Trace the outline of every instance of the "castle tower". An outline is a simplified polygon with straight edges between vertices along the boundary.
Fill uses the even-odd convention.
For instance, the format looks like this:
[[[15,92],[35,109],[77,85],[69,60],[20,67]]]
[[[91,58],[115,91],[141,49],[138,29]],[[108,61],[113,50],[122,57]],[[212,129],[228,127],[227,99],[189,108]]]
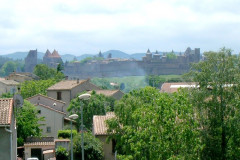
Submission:
[[[37,49],[35,50],[30,50],[26,58],[25,59],[25,72],[29,72],[32,73],[34,69],[37,64]]]
[[[102,55],[101,50],[98,55],[98,57],[103,57],[103,53]]]
[[[46,52],[43,58],[43,63],[50,67],[55,68],[56,68],[59,63],[63,63],[63,62],[60,56],[56,50],[54,49],[53,53],[51,53],[48,49]]]
[[[152,54],[148,48],[146,55],[146,57],[147,61],[151,61],[152,59]]]

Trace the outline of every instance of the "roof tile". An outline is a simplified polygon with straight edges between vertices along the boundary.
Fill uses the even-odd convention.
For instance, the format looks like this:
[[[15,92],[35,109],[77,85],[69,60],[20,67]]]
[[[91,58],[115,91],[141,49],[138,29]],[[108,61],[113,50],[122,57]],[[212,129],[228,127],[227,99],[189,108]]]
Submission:
[[[3,98],[5,99],[0,99],[0,125],[10,125],[11,121],[11,117],[13,116],[11,116],[13,112],[13,99],[11,98]]]
[[[107,135],[107,127],[105,121],[111,118],[115,117],[115,116],[114,112],[110,112],[110,113],[105,114],[107,115],[99,116],[97,115],[93,116],[93,134],[96,135]]]

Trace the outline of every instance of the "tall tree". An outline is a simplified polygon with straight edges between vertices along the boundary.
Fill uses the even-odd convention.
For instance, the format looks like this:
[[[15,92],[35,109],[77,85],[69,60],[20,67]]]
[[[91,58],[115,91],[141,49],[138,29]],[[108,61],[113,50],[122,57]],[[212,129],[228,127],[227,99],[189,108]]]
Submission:
[[[235,55],[231,55],[231,50],[225,48],[221,48],[219,52],[208,52],[204,54],[205,60],[195,64],[193,64],[191,72],[187,75],[200,85],[192,91],[191,96],[193,105],[196,106],[196,114],[200,123],[199,127],[201,132],[201,141],[204,146],[201,153],[201,159],[238,159],[240,155],[240,122],[240,74],[240,59]]]
[[[115,109],[116,117],[107,121],[109,129],[110,138],[116,140],[116,148],[119,155],[118,159],[140,159],[145,160],[152,159],[150,160],[167,159],[197,159],[199,154],[195,151],[199,149],[197,125],[193,115],[193,108],[188,100],[187,94],[181,93],[183,92],[173,94],[159,93],[158,89],[147,87],[142,89],[133,91],[126,95],[116,104]]]
[[[17,112],[16,123],[17,121],[17,128],[18,146],[23,144],[23,143],[28,136],[41,136],[42,131],[40,128],[41,124],[38,122],[44,121],[44,118],[42,117],[38,117],[38,114],[36,108],[30,102],[26,101],[24,101],[22,108],[18,109]]]
[[[105,115],[107,111],[111,111],[113,109],[114,103],[115,100],[113,98],[107,97],[101,94],[99,95],[94,91],[93,91],[89,100],[86,100],[80,101],[78,97],[72,100],[71,101],[69,106],[67,110],[71,113],[69,114],[75,113],[79,115],[78,119],[76,119],[77,125],[76,124],[77,128],[78,131],[81,124],[81,107],[83,107],[83,122],[87,129],[92,129],[93,117],[93,115]]]
[[[58,81],[62,80],[64,78],[64,74],[61,72],[60,72],[62,68],[61,69],[61,65],[58,66],[58,70],[53,68],[49,68],[47,65],[43,64],[39,64],[34,68],[34,72],[33,70],[34,74],[35,74],[40,77],[41,80],[54,79],[56,79]]]

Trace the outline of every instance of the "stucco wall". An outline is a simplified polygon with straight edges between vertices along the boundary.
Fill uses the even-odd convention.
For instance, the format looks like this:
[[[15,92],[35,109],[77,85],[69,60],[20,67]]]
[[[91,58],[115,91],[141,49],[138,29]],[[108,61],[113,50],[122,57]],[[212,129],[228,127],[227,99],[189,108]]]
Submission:
[[[55,99],[57,99],[57,92],[61,92],[61,97],[62,97],[61,101],[65,102],[65,110],[64,110],[66,113],[66,108],[67,108],[70,102],[71,97],[70,96],[71,91],[67,90],[58,90],[60,91],[54,90],[48,90],[47,92],[47,96],[51,97]]]
[[[25,158],[25,160],[27,160],[27,158],[31,158],[31,149],[34,148],[42,148],[42,152],[46,150],[54,149],[53,150],[55,149],[55,145],[44,145],[46,146],[43,145],[41,146],[24,146]]]
[[[0,95],[2,95],[4,93],[10,92],[12,88],[15,88],[15,92],[17,92],[17,86],[15,85],[7,85],[1,82],[0,83]]]
[[[11,137],[10,133],[6,132],[4,127],[0,127],[0,160],[9,160],[11,156],[10,155],[11,151],[10,153],[10,135]]]
[[[43,116],[45,117],[45,121],[40,123],[45,124],[45,125],[39,127],[44,131],[42,132],[43,136],[47,136],[57,138],[57,136],[58,130],[62,130],[64,125],[63,118],[65,115],[49,109],[45,108],[41,106],[37,106],[37,109],[40,110],[41,110],[41,114],[39,114],[39,116]],[[51,127],[51,131],[49,134],[47,131],[47,127]]]
[[[103,144],[104,159],[105,160],[114,160],[114,154],[112,152],[112,141],[111,141],[108,143],[106,142],[107,136],[103,135],[99,136],[96,136],[96,138],[98,138]]]

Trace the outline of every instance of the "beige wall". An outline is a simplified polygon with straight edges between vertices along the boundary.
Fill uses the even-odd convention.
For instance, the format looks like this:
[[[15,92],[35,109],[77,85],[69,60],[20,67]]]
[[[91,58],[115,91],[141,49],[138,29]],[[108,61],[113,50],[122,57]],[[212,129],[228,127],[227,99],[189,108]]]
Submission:
[[[96,136],[96,138],[100,139],[100,140],[103,144],[104,160],[114,160],[114,153],[112,153],[112,142],[111,140],[108,144],[106,141],[107,137],[106,135],[98,135],[100,136]]]
[[[66,110],[70,102],[71,96],[70,98],[71,93],[70,95],[71,91],[69,90],[58,90],[60,91],[54,90],[48,90],[47,93],[48,98],[49,97],[53,97],[51,98],[57,99],[57,92],[61,92],[61,97],[62,97],[61,101],[65,102],[65,108],[64,112],[66,112]]]
[[[37,95],[35,96],[27,99],[33,104],[39,104],[39,103],[44,105],[49,106],[57,110],[61,111],[65,111],[66,109],[65,104],[60,102],[61,101],[57,101],[50,98],[39,95]],[[52,105],[55,103],[56,103],[56,106]]]
[[[27,160],[27,158],[31,158],[31,149],[34,148],[42,148],[42,152],[46,150],[54,149],[53,150],[55,149],[55,145],[48,145],[36,146],[38,145],[34,146],[26,145],[24,147],[25,156],[25,160]]]
[[[48,109],[42,106],[37,106],[37,110],[41,110],[41,114],[38,115],[42,117],[45,117],[45,121],[40,123],[45,124],[45,125],[39,127],[43,130],[42,134],[43,136],[47,136],[57,138],[57,136],[58,130],[62,130],[64,126],[64,117],[65,115],[61,113]],[[51,127],[51,131],[49,134],[47,131],[47,127]]]
[[[10,92],[12,88],[15,88],[15,92],[17,92],[17,85],[7,85],[1,82],[0,83],[0,95],[2,95],[4,93]]]

